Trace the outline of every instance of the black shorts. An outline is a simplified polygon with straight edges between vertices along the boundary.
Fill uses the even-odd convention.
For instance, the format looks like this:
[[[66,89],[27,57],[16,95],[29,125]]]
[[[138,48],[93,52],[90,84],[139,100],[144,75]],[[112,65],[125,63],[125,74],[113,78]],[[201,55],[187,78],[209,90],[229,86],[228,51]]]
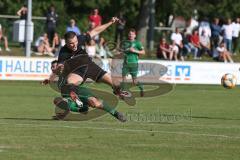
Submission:
[[[105,71],[96,64],[86,55],[80,55],[82,56],[78,56],[72,59],[68,60],[64,63],[64,67],[63,74],[62,73],[63,78],[66,78],[70,73],[74,73],[80,75],[84,80],[84,81],[88,78],[92,79],[92,80],[97,82],[98,81],[102,78],[105,73],[106,75],[106,71]]]
[[[98,82],[107,72],[105,71],[96,64],[95,63],[91,61],[90,63],[81,67],[75,69],[72,73],[74,73],[79,75],[83,78],[84,82],[87,78],[93,79],[91,80]]]

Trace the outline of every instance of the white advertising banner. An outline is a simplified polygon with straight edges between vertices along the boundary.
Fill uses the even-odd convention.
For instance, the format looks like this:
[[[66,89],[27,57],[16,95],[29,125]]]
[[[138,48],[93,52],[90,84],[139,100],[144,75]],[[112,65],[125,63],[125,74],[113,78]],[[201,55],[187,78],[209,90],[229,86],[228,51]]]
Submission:
[[[165,81],[170,83],[191,84],[221,84],[221,78],[225,73],[229,73],[233,74],[237,77],[238,81],[238,84],[240,84],[240,63],[235,63],[211,62],[191,62],[187,61],[181,62],[170,61],[150,60],[140,60],[139,63],[139,70],[138,77],[142,78],[144,81],[144,76],[148,77],[148,81],[151,77],[158,80],[160,80]],[[109,71],[109,66],[107,61],[104,61],[103,66],[105,70]],[[121,71],[119,71],[117,75],[121,75]],[[117,65],[117,68],[121,68],[122,66]],[[116,70],[115,68],[114,71]]]
[[[235,63],[231,64],[229,63],[207,62],[187,62],[189,61],[181,62],[168,61],[150,60],[141,60],[139,67],[139,75],[137,76],[143,77],[148,74],[148,79],[153,77],[157,80],[167,81],[171,83],[194,84],[220,84],[222,75],[226,73],[231,73],[238,77],[237,78],[240,85],[240,72],[239,74],[240,63]],[[0,57],[0,80],[42,80],[48,78],[51,72],[51,61],[55,59],[51,58],[36,58],[14,57]],[[107,71],[111,73],[109,66],[109,60],[104,60],[101,64],[102,68]],[[118,74],[117,75],[121,75],[121,64],[120,66],[116,66]]]
[[[157,63],[167,67],[167,73],[162,76],[160,76],[160,80],[162,80],[173,83],[192,84],[221,84],[221,78],[225,73],[229,73],[233,74],[237,77],[238,81],[238,84],[240,84],[239,79],[240,81],[240,63],[235,63],[231,64],[231,63],[210,62],[186,62],[188,61],[183,62],[163,61],[141,61],[141,63]]]
[[[51,72],[51,60],[52,62],[53,58],[35,58],[15,57],[0,57],[0,79],[3,80],[42,80],[49,77],[49,76]]]

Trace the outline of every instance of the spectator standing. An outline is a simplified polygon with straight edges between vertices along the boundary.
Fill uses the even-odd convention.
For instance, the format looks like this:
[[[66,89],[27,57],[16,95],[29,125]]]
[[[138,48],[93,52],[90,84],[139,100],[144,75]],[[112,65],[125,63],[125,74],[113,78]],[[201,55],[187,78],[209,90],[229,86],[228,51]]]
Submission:
[[[26,20],[27,18],[27,7],[28,6],[24,5],[17,11],[17,15],[20,16],[21,21],[22,20]]]
[[[98,45],[97,46],[97,51],[100,57],[106,59],[109,55],[109,57],[113,57],[113,56],[109,49],[105,44],[106,43],[104,38],[102,37],[101,37]]]
[[[56,32],[57,23],[58,15],[55,11],[55,9],[54,5],[51,5],[48,12],[47,13],[46,18],[47,18],[46,22],[47,36],[48,34],[49,42],[53,43],[52,42],[54,36],[55,30]]]
[[[76,23],[74,19],[71,19],[69,25],[66,29],[66,32],[72,31],[76,33],[77,36],[81,34],[80,30],[76,25]]]
[[[94,58],[97,56],[96,53],[96,44],[94,40],[92,38],[88,44],[86,44],[86,52],[87,52],[89,57]]]
[[[239,37],[240,25],[240,18],[236,18],[236,21],[232,23],[233,33],[232,41],[233,43],[233,54],[236,55],[239,51],[239,43],[238,45],[239,41]]]
[[[58,52],[61,46],[61,39],[56,31],[53,38],[52,46],[52,50],[56,57],[58,56]]]
[[[210,25],[207,19],[205,18],[204,20],[200,22],[199,27],[199,29],[198,33],[202,33],[202,30],[205,30],[206,37],[207,35],[210,39],[211,35],[211,30]]]
[[[223,36],[226,47],[229,52],[232,53],[232,42],[233,32],[233,28],[231,23],[231,19],[229,18],[228,17],[227,22],[226,24],[222,26],[222,29],[224,36]]]
[[[20,20],[26,21],[27,19],[27,6],[24,4],[17,12],[17,14],[20,18]],[[23,47],[25,47],[25,42],[20,42],[20,46]]]
[[[212,24],[211,25],[211,32],[212,34],[211,39],[212,49],[215,50],[218,46],[221,40],[222,40],[221,33],[222,32],[221,27],[219,24],[219,18],[214,18],[214,20]]]
[[[96,25],[94,27],[100,26],[102,23],[102,18],[99,14],[99,11],[96,7],[92,12],[90,16],[88,17],[89,21],[89,23],[93,23],[92,22]]]
[[[4,40],[2,41],[4,41],[4,46],[6,51],[9,52],[11,51],[8,46],[8,40],[6,36],[4,36],[3,31],[1,24],[0,25],[0,41]],[[2,51],[1,47],[0,46],[0,51]]]
[[[121,10],[118,16],[119,20],[119,24],[118,22],[116,26],[115,41],[117,43],[119,43],[119,41],[122,42],[124,34],[124,32],[126,21],[123,15],[123,13]]]
[[[202,30],[202,32],[199,37],[200,41],[201,49],[201,55],[202,55],[207,52],[210,57],[212,57],[211,51],[210,38],[205,34],[205,30]]]
[[[96,27],[94,22],[90,22],[89,25],[88,31],[90,31],[94,29]],[[93,37],[92,38],[98,45],[99,40],[99,36],[100,38],[99,34],[97,35],[96,35]]]
[[[187,23],[186,33],[190,35],[192,34],[193,30],[195,30],[198,26],[199,25],[198,21],[191,17]]]

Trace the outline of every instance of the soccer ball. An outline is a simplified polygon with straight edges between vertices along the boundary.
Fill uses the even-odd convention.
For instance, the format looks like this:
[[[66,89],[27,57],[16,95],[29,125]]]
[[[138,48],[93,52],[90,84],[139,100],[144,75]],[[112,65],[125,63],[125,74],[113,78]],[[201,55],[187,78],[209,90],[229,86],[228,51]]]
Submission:
[[[231,89],[235,87],[237,83],[237,79],[235,75],[228,73],[227,73],[222,76],[221,81],[222,86],[226,88]]]

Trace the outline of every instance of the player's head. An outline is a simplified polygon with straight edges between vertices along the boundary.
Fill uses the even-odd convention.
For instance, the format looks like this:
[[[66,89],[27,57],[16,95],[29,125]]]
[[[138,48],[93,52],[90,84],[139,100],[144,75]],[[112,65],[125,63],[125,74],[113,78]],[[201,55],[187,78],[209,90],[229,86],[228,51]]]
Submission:
[[[136,30],[132,28],[132,29],[129,30],[128,34],[128,38],[130,41],[135,40],[136,36]]]
[[[51,63],[51,69],[53,73],[55,73],[57,69],[57,65],[58,61],[57,60],[53,60]]]
[[[76,51],[77,50],[78,42],[77,36],[75,32],[71,31],[67,32],[64,36],[64,37],[66,44],[67,48],[68,48],[73,51]]]

